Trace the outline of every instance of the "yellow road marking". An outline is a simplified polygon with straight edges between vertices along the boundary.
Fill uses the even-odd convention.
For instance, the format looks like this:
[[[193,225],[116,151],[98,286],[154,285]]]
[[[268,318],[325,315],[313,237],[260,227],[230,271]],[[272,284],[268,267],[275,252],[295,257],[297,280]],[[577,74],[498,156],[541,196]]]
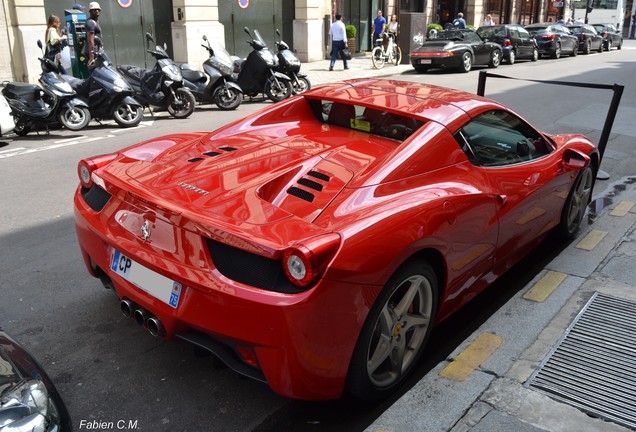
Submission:
[[[600,242],[609,232],[597,230],[591,230],[576,246],[576,248],[590,251],[594,249]]]
[[[529,290],[523,296],[524,299],[538,302],[544,302],[552,293],[565,279],[567,275],[563,273],[553,271],[549,271]]]
[[[503,342],[503,338],[491,333],[484,333],[461,353],[439,373],[440,376],[455,381],[463,381],[480,365],[491,355],[492,355]]]
[[[629,201],[621,201],[610,213],[610,215],[614,216],[618,216],[620,217],[624,216],[631,211],[632,208],[636,203]]]

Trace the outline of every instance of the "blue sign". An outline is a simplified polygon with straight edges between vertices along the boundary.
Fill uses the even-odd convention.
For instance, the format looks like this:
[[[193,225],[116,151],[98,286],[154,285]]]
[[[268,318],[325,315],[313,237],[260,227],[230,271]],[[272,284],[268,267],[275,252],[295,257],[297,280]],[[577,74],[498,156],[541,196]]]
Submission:
[[[239,7],[243,8],[244,9],[248,7],[249,5],[249,0],[237,0],[238,2]]]
[[[126,8],[130,7],[132,4],[132,0],[118,0],[118,3],[121,7]]]

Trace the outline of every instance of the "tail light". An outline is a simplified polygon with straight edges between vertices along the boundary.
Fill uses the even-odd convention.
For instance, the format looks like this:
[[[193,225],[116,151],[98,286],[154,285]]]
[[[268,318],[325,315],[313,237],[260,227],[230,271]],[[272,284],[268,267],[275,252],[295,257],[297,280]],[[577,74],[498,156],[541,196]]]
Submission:
[[[311,238],[296,244],[285,251],[283,255],[283,266],[286,277],[295,285],[301,287],[307,287],[316,282],[323,273],[338,249],[341,241],[340,237],[336,232],[323,235]]]
[[[509,39],[506,39],[505,41],[504,39],[503,46],[511,46],[512,44],[510,40]]]
[[[554,40],[555,38],[555,34],[547,33],[549,34],[543,34],[541,38],[544,40]]]
[[[95,170],[99,168],[107,165],[111,162],[116,158],[117,154],[107,154],[81,160],[78,165],[78,174],[82,187],[89,188],[93,185],[92,174]]]

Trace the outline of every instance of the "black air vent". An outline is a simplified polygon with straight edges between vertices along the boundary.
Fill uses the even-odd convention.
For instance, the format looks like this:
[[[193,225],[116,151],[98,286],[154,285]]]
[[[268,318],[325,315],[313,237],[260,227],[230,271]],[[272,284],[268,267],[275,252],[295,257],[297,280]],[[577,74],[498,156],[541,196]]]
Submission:
[[[105,206],[111,197],[111,194],[110,194],[101,188],[93,184],[90,189],[82,187],[81,189],[81,193],[84,199],[88,206],[96,212],[100,212]]]
[[[230,152],[237,150],[238,149],[231,147],[228,146],[224,147],[219,147],[220,150],[222,150]]]
[[[308,172],[308,175],[326,182],[330,181],[330,177],[329,176],[316,171],[312,171],[314,170]]]
[[[201,157],[194,157],[196,158],[189,159],[188,162],[197,162],[203,160],[203,158]]]
[[[321,184],[309,179],[305,178],[301,178],[298,182],[300,184],[309,188],[313,189],[317,191],[321,191],[323,190],[323,186]]]
[[[221,154],[221,152],[211,151],[203,153],[204,155],[209,157],[213,157],[217,156]]]
[[[292,195],[308,202],[313,202],[314,198],[315,198],[313,194],[302,189],[295,187],[290,187],[287,191],[288,194]]]

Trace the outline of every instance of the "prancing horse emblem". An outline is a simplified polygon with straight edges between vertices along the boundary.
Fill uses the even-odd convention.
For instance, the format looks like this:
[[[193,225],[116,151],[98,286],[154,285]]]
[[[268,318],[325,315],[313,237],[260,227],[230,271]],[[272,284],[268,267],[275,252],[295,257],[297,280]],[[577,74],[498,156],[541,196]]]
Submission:
[[[141,227],[141,231],[144,242],[146,242],[150,239],[151,233],[151,225],[150,223],[147,219]]]

